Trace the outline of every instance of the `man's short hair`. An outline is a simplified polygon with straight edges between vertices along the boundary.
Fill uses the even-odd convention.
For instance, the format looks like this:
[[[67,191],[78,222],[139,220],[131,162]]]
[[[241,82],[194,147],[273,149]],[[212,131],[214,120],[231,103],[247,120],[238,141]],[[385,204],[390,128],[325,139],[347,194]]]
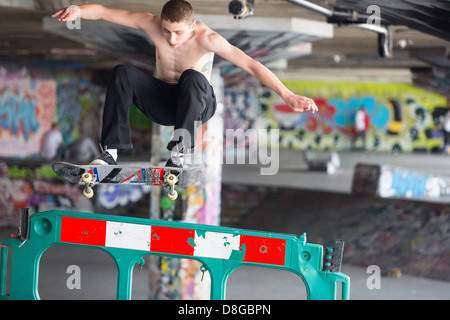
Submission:
[[[163,7],[161,13],[161,19],[167,21],[180,23],[181,22],[185,22],[189,24],[193,22],[194,18],[194,11],[192,6],[189,2],[182,0],[169,0]]]

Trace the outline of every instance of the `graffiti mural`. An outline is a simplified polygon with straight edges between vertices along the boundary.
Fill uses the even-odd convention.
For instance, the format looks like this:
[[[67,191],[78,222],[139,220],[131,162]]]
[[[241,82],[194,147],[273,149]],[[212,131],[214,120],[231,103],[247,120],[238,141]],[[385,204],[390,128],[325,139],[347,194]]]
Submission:
[[[225,94],[225,129],[241,128],[245,130],[252,128],[280,129],[280,146],[293,149],[349,150],[355,133],[355,114],[361,107],[365,107],[370,120],[366,146],[368,151],[396,152],[439,152],[443,137],[439,127],[443,114],[447,108],[446,97],[420,89],[408,84],[378,84],[295,81],[282,81],[294,93],[313,98],[320,111],[316,113],[294,113],[278,95],[250,80],[245,80],[239,83],[230,85]],[[234,141],[224,141],[226,146]],[[245,146],[236,146],[245,149]]]
[[[379,195],[382,197],[393,197],[419,199],[433,198],[435,199],[449,197],[450,195],[450,176],[443,174],[438,175],[421,172],[411,171],[406,169],[384,165],[385,166],[381,166],[381,174],[379,180]]]
[[[81,136],[86,136],[91,137],[95,142],[100,136],[100,126],[101,112],[103,105],[105,88],[92,84],[93,73],[86,71],[60,71],[56,73],[55,78],[57,85],[57,100],[55,112],[55,119],[59,124],[66,144],[73,142]]]
[[[31,213],[55,209],[68,209],[76,211],[93,212],[95,207],[99,210],[108,210],[109,214],[117,214],[121,208],[126,206],[128,215],[138,215],[139,202],[150,192],[151,186],[117,185],[96,185],[96,197],[92,199],[87,199],[82,196],[82,186],[65,182],[55,174],[49,163],[42,163],[36,160],[9,160],[0,162],[0,227],[9,226],[17,226],[20,212],[22,208],[30,208]]]
[[[8,70],[0,65],[0,156],[7,157],[17,156],[21,157],[38,152],[41,138],[46,131],[50,128],[54,112],[56,95],[56,81],[39,78],[32,78],[29,74],[27,69],[15,70]]]
[[[97,193],[97,200],[99,205],[106,209],[112,209],[118,206],[126,206],[132,203],[139,201],[144,195],[149,193],[151,189],[151,186],[143,185],[123,185],[113,184],[109,185],[105,184],[106,185],[98,185],[96,195]]]
[[[0,227],[10,226],[18,226],[20,212],[22,208],[30,208],[31,213],[59,208],[64,209],[73,209],[83,211],[92,211],[93,206],[92,202],[84,198],[81,194],[80,188],[76,185],[65,183],[53,172],[50,164],[44,164],[37,161],[0,161]]]
[[[14,63],[0,62],[0,157],[28,158],[36,156],[39,151],[42,137],[46,131],[50,129],[52,122],[58,122],[62,135],[66,146],[82,136],[89,136],[96,141],[100,135],[100,122],[105,90],[103,86],[94,84],[92,80],[96,73],[86,70],[51,68],[42,68]]]

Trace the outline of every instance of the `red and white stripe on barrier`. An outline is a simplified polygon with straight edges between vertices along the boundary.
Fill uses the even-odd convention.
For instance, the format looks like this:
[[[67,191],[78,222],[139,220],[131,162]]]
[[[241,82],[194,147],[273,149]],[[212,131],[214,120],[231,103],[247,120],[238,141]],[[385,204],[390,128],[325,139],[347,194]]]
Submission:
[[[255,236],[188,229],[127,223],[70,217],[63,216],[61,223],[61,242],[67,243],[120,248],[147,251],[158,253],[176,254],[195,257],[226,259],[237,259],[236,255],[244,262],[262,263],[278,265],[284,265],[286,240],[277,238]]]

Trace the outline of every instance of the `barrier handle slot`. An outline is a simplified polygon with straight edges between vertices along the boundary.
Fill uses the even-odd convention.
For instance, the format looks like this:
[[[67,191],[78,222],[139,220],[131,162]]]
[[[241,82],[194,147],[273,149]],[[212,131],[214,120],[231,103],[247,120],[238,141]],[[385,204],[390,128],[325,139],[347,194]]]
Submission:
[[[0,296],[6,296],[6,291],[7,273],[8,253],[8,248],[5,244],[0,246],[1,254],[0,252],[1,257],[0,272]]]

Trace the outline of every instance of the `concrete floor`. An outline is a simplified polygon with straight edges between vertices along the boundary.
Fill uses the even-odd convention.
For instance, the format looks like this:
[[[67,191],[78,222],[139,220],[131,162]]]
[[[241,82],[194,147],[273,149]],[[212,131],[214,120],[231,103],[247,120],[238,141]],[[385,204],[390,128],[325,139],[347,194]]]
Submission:
[[[115,299],[115,279],[117,274],[110,258],[105,254],[96,252],[75,254],[76,248],[71,249],[74,253],[71,258],[64,259],[63,250],[56,248],[43,257],[41,268],[41,281],[39,288],[42,299]],[[369,275],[364,268],[347,265],[343,265],[341,271],[349,276],[351,280],[351,290],[350,299],[358,300],[450,300],[450,282],[439,281],[403,275],[399,278],[393,277],[381,277],[380,284],[380,289],[369,290],[366,283]],[[232,273],[227,282],[227,300],[277,300],[306,299],[306,290],[302,281],[294,273],[258,267],[241,267]],[[132,299],[147,299],[149,295],[148,288],[148,269],[144,268],[140,273],[138,267],[134,269]],[[81,268],[81,290],[67,290],[66,282],[69,275],[65,272],[70,264],[76,264]]]
[[[39,291],[42,300],[115,299],[117,271],[112,260],[105,252],[98,250],[89,250],[75,247],[55,246],[45,251],[40,262]],[[450,299],[450,282],[440,281],[403,275],[399,278],[382,276],[380,280],[380,289],[369,289],[366,283],[370,275],[365,268],[358,267],[344,264],[341,271],[349,276],[351,280],[351,288],[350,299],[355,300],[446,300]],[[294,274],[289,272],[259,267],[241,267],[234,271],[227,280],[226,300],[306,300],[306,290],[302,281]],[[145,266],[140,273],[136,265],[133,274],[132,300],[146,300],[149,296],[148,276],[149,272]],[[71,265],[76,265],[80,267],[81,280],[80,284],[81,288],[69,290],[66,283],[70,275],[66,269]],[[2,229],[2,237],[6,230]]]
[[[400,165],[404,167],[429,172],[450,174],[450,157],[442,155],[394,155],[354,153],[341,153],[341,168],[333,175],[308,171],[300,153],[295,151],[283,151],[280,157],[280,170],[276,176],[262,176],[258,174],[259,166],[225,164],[223,168],[223,182],[290,187],[346,193],[350,193],[354,166],[358,162]],[[39,292],[42,299],[115,299],[115,281],[117,274],[112,259],[105,253],[97,250],[87,251],[79,248],[53,247],[44,253],[40,266]],[[403,275],[399,278],[393,277],[381,277],[381,289],[368,289],[366,282],[369,276],[365,268],[347,265],[345,261],[341,271],[351,277],[351,299],[378,300],[388,299],[417,300],[429,300],[450,299],[450,282],[439,281]],[[247,300],[252,299],[306,299],[306,294],[304,285],[297,276],[288,272],[256,267],[242,267],[231,273],[227,283],[227,299]],[[135,267],[132,299],[147,299],[149,295],[148,280],[148,269],[144,268],[141,273]],[[81,272],[81,290],[68,290],[66,284],[68,278],[67,267],[74,264],[79,265]],[[16,233],[16,229],[0,229],[0,240],[12,233]]]

